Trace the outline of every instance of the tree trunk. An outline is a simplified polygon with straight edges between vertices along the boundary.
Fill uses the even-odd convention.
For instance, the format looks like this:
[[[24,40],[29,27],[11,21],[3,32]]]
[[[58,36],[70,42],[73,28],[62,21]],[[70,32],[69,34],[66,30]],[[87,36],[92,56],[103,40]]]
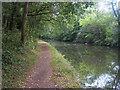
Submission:
[[[15,13],[17,8],[16,7],[17,3],[15,2],[13,2],[13,8],[11,17],[10,22],[9,30],[12,30],[14,25],[14,17],[16,13]]]
[[[3,16],[3,21],[2,25],[5,29],[7,25],[7,17]]]
[[[111,2],[113,12],[116,18],[118,16],[115,10],[113,2]]]
[[[23,13],[22,24],[22,29],[21,36],[22,46],[25,47],[26,35],[26,21],[28,10],[28,2],[25,2]]]

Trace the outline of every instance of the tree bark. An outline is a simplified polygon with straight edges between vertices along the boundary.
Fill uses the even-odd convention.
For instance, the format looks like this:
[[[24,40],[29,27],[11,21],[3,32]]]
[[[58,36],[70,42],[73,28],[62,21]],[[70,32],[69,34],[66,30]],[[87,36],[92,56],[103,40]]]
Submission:
[[[21,36],[22,46],[25,48],[26,35],[26,21],[28,10],[28,2],[25,2],[23,13],[22,23],[22,27]]]
[[[111,2],[113,12],[116,18],[117,16],[118,18],[118,16],[115,10],[113,2]]]
[[[9,30],[12,30],[14,25],[14,17],[16,13],[15,13],[17,8],[16,7],[17,3],[15,2],[13,2],[13,8],[11,18],[10,23]]]

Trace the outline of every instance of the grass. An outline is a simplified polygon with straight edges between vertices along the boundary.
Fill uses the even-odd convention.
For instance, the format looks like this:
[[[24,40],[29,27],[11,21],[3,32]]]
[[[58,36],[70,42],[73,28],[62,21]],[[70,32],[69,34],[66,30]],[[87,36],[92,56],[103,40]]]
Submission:
[[[3,69],[3,74],[2,72],[3,76],[3,81],[2,79],[3,83],[2,81],[3,85],[3,88],[17,88],[21,86],[24,80],[26,75],[27,75],[27,72],[29,69],[31,67],[35,64],[37,60],[37,56],[40,52],[40,48],[39,46],[34,49],[29,49],[24,52],[26,53],[20,53],[14,52],[12,58],[14,61],[12,64],[4,64],[2,65]]]
[[[57,86],[64,88],[80,88],[84,86],[77,80],[77,78],[78,74],[75,70],[73,66],[71,66],[71,64],[68,60],[64,58],[64,55],[60,54],[55,48],[50,45],[51,44],[46,43],[49,47],[51,51],[52,55],[52,59],[53,59],[51,63],[52,69],[53,67],[53,72],[54,72],[52,76],[51,80],[56,83]]]

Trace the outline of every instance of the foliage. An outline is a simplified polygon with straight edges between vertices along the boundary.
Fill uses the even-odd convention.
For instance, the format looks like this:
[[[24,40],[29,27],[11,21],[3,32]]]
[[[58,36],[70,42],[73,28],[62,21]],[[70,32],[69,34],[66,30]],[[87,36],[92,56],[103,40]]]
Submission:
[[[20,41],[20,32],[17,31],[17,30],[13,33],[7,29],[3,30],[3,40],[2,44],[3,48],[2,57],[2,64],[3,74],[2,72],[3,78],[3,88],[13,88],[17,87],[16,88],[20,86],[19,84],[23,81],[24,78],[23,78],[27,71],[30,66],[34,64],[37,59],[36,58],[36,54],[37,56],[38,52],[36,53],[31,50],[31,49],[36,50],[36,48],[38,45],[36,41],[37,40],[31,39],[27,40],[26,44],[26,46],[27,44],[26,49],[22,48]]]
[[[2,22],[3,21],[2,25],[3,29],[3,43],[2,41],[3,48],[3,52],[2,56],[3,62],[3,71],[6,76],[5,78],[5,82],[3,87],[10,86],[12,82],[14,82],[14,78],[6,78],[11,76],[12,72],[9,68],[13,68],[14,71],[15,68],[15,72],[17,70],[15,67],[20,65],[20,67],[25,68],[24,65],[29,62],[30,62],[32,58],[31,59],[27,57],[26,56],[26,60],[21,59],[21,57],[16,57],[20,55],[23,56],[27,54],[33,49],[35,49],[38,44],[37,43],[38,38],[47,39],[51,39],[67,41],[85,43],[100,45],[117,46],[118,46],[118,34],[116,18],[111,14],[111,12],[106,13],[98,11],[94,9],[96,7],[92,7],[90,6],[94,6],[95,3],[87,2],[39,2],[29,2],[28,8],[25,8],[28,10],[28,14],[26,11],[26,20],[22,19],[24,12],[23,12],[25,3],[13,2],[9,3],[3,3],[3,13],[2,11],[3,18]],[[24,35],[25,39],[25,46],[23,49],[22,44],[22,40],[21,38],[22,34],[23,20],[25,21]],[[10,83],[8,86],[7,81],[8,79],[13,81],[10,81]],[[22,67],[20,63],[24,63]],[[33,62],[35,60],[34,56],[33,58]],[[12,87],[14,87],[13,85],[12,83]]]
[[[79,20],[74,20],[73,28],[71,30],[61,33],[60,37],[57,39],[59,40],[75,42],[84,43],[99,45],[104,45],[113,47],[114,46],[118,47],[118,30],[117,26],[118,27],[116,19],[112,13],[113,12],[103,12],[98,10],[93,7],[94,8],[89,8],[85,10],[85,13],[81,15]]]
[[[45,31],[47,26],[48,30],[47,28],[47,32],[44,33],[44,30],[42,34],[41,32],[42,35],[42,38],[48,38],[60,40],[64,39],[61,37],[65,35],[64,34],[66,35],[67,33],[70,34],[67,32],[72,32],[73,28],[75,31],[75,29],[79,29],[80,28],[79,25],[79,20],[78,22],[79,17],[83,14],[85,9],[93,4],[94,3],[78,3],[66,2],[62,3],[56,2],[57,3],[53,3],[53,4],[55,8],[56,13],[54,13],[52,17],[52,21],[51,21],[46,24],[50,23],[49,25],[45,25],[46,27],[44,29]],[[70,36],[69,34],[68,38]],[[64,40],[66,40],[65,37]]]
[[[116,22],[114,17],[112,13],[111,15],[111,12],[107,13],[109,12],[105,13],[107,12],[101,12],[96,10],[96,11],[93,12],[83,17],[85,18],[81,19],[80,20],[80,24],[82,27],[81,31],[79,33],[82,33],[83,36],[84,35],[82,38],[85,38],[85,43],[93,43],[99,45],[104,45],[113,46],[117,46],[117,41],[118,43],[117,38],[118,38],[117,35],[117,22]],[[79,38],[78,39],[77,37],[77,41],[79,41]],[[77,36],[80,37],[80,35],[82,34],[79,35]]]

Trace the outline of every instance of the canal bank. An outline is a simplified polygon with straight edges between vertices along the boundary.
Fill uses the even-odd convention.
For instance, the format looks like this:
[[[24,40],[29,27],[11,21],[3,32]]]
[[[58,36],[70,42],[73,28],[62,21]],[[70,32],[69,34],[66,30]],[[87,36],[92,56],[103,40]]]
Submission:
[[[56,86],[60,87],[61,88],[83,88],[84,85],[81,83],[79,79],[78,80],[79,75],[71,64],[68,60],[64,58],[64,55],[63,55],[52,46],[48,43],[45,43],[49,46],[51,53],[52,59],[51,64],[53,71],[53,76],[52,74],[51,79],[54,83],[55,81]]]
[[[118,54],[118,50],[116,49],[111,48],[102,46],[94,46],[81,44],[71,43],[62,42],[54,41],[49,41],[50,44],[54,47],[63,55],[64,55],[64,58],[67,59],[79,74],[79,79],[85,86],[85,88],[113,88],[118,87],[119,89],[119,82],[115,82],[119,80],[119,78],[116,78],[118,74],[119,68]]]

